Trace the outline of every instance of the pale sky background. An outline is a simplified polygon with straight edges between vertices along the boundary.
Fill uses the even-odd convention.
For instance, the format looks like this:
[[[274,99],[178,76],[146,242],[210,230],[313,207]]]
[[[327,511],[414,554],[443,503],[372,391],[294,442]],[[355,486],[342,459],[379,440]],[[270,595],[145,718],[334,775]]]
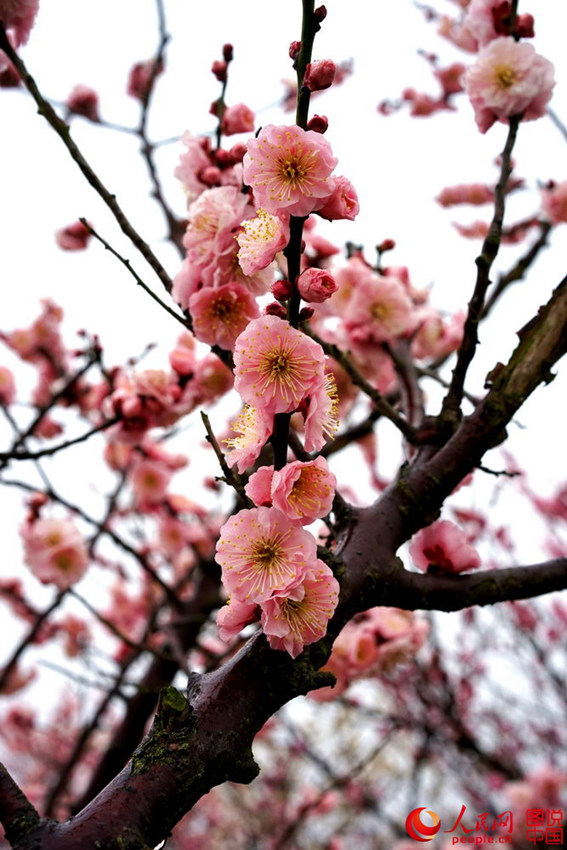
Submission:
[[[452,219],[468,222],[489,216],[488,208],[441,209],[432,200],[444,186],[464,182],[495,182],[494,161],[504,145],[506,127],[496,124],[484,137],[478,133],[466,98],[459,100],[459,116],[447,112],[428,119],[410,119],[405,112],[386,119],[375,111],[383,98],[396,98],[407,85],[436,94],[434,79],[417,49],[438,52],[442,65],[470,59],[435,37],[435,30],[409,0],[327,0],[328,16],[315,43],[314,58],[354,59],[355,76],[315,100],[312,110],[329,116],[328,139],[340,161],[336,171],[350,177],[358,192],[362,211],[357,221],[328,224],[321,230],[340,246],[345,240],[367,244],[369,260],[374,258],[372,246],[389,236],[398,242],[388,261],[409,267],[414,286],[434,285],[432,302],[451,311],[464,307],[472,289],[479,242],[463,240],[451,226]],[[137,252],[126,243],[113,219],[29,99],[16,91],[0,91],[0,235],[2,295],[1,325],[4,330],[29,324],[39,312],[39,298],[50,296],[64,307],[66,340],[81,326],[100,334],[110,364],[140,353],[149,341],[162,343],[151,364],[167,368],[167,356],[181,327],[158,309],[116,260],[94,242],[86,253],[66,254],[56,247],[53,232],[84,215],[162,296],[160,285]],[[228,103],[245,102],[257,112],[258,124],[293,122],[270,107],[282,95],[281,79],[293,77],[287,46],[300,36],[301,1],[217,0],[213,3],[165,0],[168,30],[174,36],[167,53],[167,72],[157,84],[150,130],[154,140],[181,135],[186,128],[197,134],[214,129],[208,106],[219,95],[219,84],[208,70],[226,41],[235,44],[227,96]],[[124,93],[131,64],[152,57],[157,43],[155,0],[41,0],[39,17],[23,56],[45,96],[62,102],[77,82],[98,90],[104,120],[135,126],[139,105]],[[148,198],[149,186],[135,138],[96,127],[79,118],[71,125],[74,138],[140,233],[148,239],[173,277],[180,264],[177,254],[160,240],[165,231],[160,213]],[[515,332],[527,322],[565,273],[567,230],[565,224],[553,234],[553,247],[542,256],[526,285],[519,284],[501,305],[491,326],[483,329],[477,376],[484,376],[497,360],[505,361],[516,343]],[[524,429],[512,425],[515,452],[532,456],[531,480],[541,493],[549,495],[564,476],[564,377],[550,387],[539,391],[518,418]],[[533,189],[540,181],[567,179],[567,144],[548,119],[522,125],[515,155],[519,173]],[[527,10],[536,13],[536,49],[556,64],[557,88],[552,107],[567,122],[567,53],[563,44],[567,11],[557,0],[541,0]],[[182,146],[170,145],[161,149],[158,160],[169,197],[183,215],[185,198],[172,173]],[[529,192],[512,197],[510,221],[536,211],[538,199]],[[15,491],[0,492],[0,507],[6,517],[20,498]],[[497,266],[503,270],[515,252],[505,248]],[[78,475],[72,458],[64,468],[71,477]],[[11,364],[8,352],[1,348],[0,363]],[[387,462],[388,437],[381,451]],[[13,572],[10,562],[1,573]],[[526,541],[526,561],[532,556]]]

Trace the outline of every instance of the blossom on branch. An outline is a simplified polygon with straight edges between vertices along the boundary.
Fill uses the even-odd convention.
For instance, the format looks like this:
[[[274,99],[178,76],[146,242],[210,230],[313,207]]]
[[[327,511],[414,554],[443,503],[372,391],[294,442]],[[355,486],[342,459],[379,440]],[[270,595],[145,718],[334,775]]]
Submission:
[[[415,564],[421,569],[426,571],[432,566],[443,572],[458,573],[477,568],[481,565],[481,559],[475,548],[470,545],[464,532],[452,522],[447,520],[439,520],[419,531],[414,537],[410,545],[410,554]]]
[[[288,218],[269,214],[264,208],[259,208],[255,217],[243,222],[242,229],[236,238],[239,246],[238,257],[241,268],[245,275],[251,275],[265,268],[273,261],[277,253],[285,248],[289,239],[289,223]]]
[[[260,312],[256,301],[246,288],[236,283],[231,283],[218,287],[204,287],[189,298],[189,309],[192,317],[194,334],[198,340],[229,350],[233,349],[236,340],[251,320],[258,317]]]
[[[334,183],[328,179],[337,163],[329,144],[320,134],[314,131],[306,131],[295,125],[287,126],[266,125],[257,137],[247,142],[247,152],[243,161],[243,177],[246,184],[252,187],[257,205],[274,214],[285,212],[295,216],[305,216],[322,207],[334,188]]]
[[[272,648],[286,651],[294,658],[300,654],[305,646],[320,640],[326,634],[328,623],[334,612],[338,601],[339,585],[328,566],[318,559],[314,568],[307,571],[302,582],[285,593],[277,593],[263,603],[261,620],[263,629]]]
[[[83,537],[70,519],[41,519],[24,525],[21,532],[24,545],[24,554],[26,562],[36,577],[44,584],[54,583],[60,590],[68,588],[82,577],[87,568],[89,561]]]
[[[481,132],[485,133],[495,121],[505,122],[512,116],[521,115],[522,120],[533,120],[543,116],[555,85],[553,64],[535,52],[532,44],[518,43],[513,38],[503,36],[493,40],[481,50],[476,61],[465,74],[465,88],[473,106],[476,122]]]
[[[309,396],[320,388],[324,380],[324,354],[321,346],[277,316],[265,316],[252,321],[236,341],[234,352],[235,387],[246,403],[273,413],[292,412]]]
[[[27,43],[31,29],[33,27],[39,4],[39,0],[0,0],[0,21],[3,25],[6,31],[12,35],[14,39],[14,46],[17,47]]]
[[[314,566],[316,559],[316,540],[310,533],[293,525],[281,512],[273,508],[262,507],[242,510],[230,518],[222,527],[216,551],[216,558],[222,569],[223,583],[230,595],[244,602],[262,603],[276,592],[283,592],[300,580],[308,568]]]

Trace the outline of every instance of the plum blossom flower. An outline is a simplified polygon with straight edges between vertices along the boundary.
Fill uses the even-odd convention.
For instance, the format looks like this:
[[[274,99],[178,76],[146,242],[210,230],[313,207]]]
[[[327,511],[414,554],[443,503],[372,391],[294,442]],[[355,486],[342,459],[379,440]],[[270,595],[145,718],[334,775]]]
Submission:
[[[257,205],[274,214],[285,212],[295,216],[305,216],[322,206],[335,187],[328,179],[337,163],[329,144],[320,134],[314,131],[306,131],[295,125],[287,126],[266,125],[256,139],[248,141],[246,154],[243,161],[243,176],[245,183],[252,187]]]
[[[282,469],[275,471],[271,481],[272,505],[278,509],[294,524],[308,525],[315,520],[325,516],[331,511],[336,485],[336,479],[329,469],[325,459],[319,456],[316,460],[306,462],[296,461],[286,464]]]
[[[239,284],[235,283],[229,283],[215,288],[205,287],[191,296],[189,300],[189,308],[193,321],[193,332],[198,340],[214,345],[227,350],[232,350],[236,340],[251,320],[258,317],[260,313],[257,303],[249,291]]]
[[[336,71],[336,65],[332,60],[327,59],[323,60],[316,60],[310,63],[306,66],[303,85],[312,92],[319,91],[329,88],[333,83]]]
[[[190,205],[189,222],[182,244],[189,250],[189,256],[192,261],[201,265],[214,260],[218,254],[223,252],[228,246],[232,247],[236,230],[245,216],[245,212],[249,199],[234,186],[222,186],[206,190]]]
[[[470,545],[464,532],[449,520],[439,520],[419,531],[412,540],[409,549],[412,558],[417,567],[426,571],[432,565],[445,572],[458,573],[477,568],[481,565],[481,559],[475,548]]]
[[[130,70],[127,83],[127,94],[132,97],[139,100],[144,103],[148,97],[155,80],[164,70],[164,65],[162,60],[149,59],[141,62],[135,63]]]
[[[277,593],[262,603],[262,626],[271,648],[287,651],[294,659],[300,654],[305,646],[315,642],[326,635],[328,623],[336,608],[340,587],[331,570],[324,562],[317,560],[313,568],[307,571],[302,581],[285,592]]]
[[[264,208],[259,208],[255,217],[243,222],[243,230],[236,236],[239,247],[238,258],[241,268],[245,275],[251,275],[269,265],[273,260],[278,252],[284,249],[289,239],[289,222],[287,218],[270,214]]]
[[[37,14],[39,4],[39,0],[0,0],[0,19],[6,31],[13,36],[15,47],[26,44]]]
[[[163,502],[172,474],[163,462],[150,459],[142,459],[135,463],[129,475],[130,480],[138,505],[142,508]]]
[[[68,588],[82,577],[86,570],[89,560],[83,537],[70,519],[40,519],[35,522],[24,525],[22,532],[25,559],[32,572],[44,584],[54,583],[60,590]]]
[[[292,525],[282,513],[274,508],[261,507],[242,510],[228,519],[222,527],[216,549],[216,558],[222,569],[223,583],[230,595],[242,601],[260,603],[265,601],[276,592],[285,591],[291,586],[297,584],[308,569],[314,565],[316,560],[316,540],[310,533]]]
[[[553,224],[558,224],[561,222],[567,222],[567,180],[557,184],[552,184],[546,187],[542,192],[542,208],[544,213]]]
[[[395,277],[373,275],[370,277],[362,278],[355,289],[349,302],[345,316],[345,326],[351,338],[356,342],[384,342],[409,332],[416,326],[412,302],[402,283]]]
[[[547,103],[551,98],[554,81],[554,68],[551,62],[536,53],[531,44],[516,42],[512,36],[503,36],[493,40],[481,50],[476,61],[465,74],[465,88],[473,106],[476,122],[481,132],[485,133],[496,120],[506,122],[511,116],[521,115],[523,120],[532,120],[544,116]]]
[[[243,473],[256,460],[271,434],[273,429],[273,416],[260,409],[245,405],[243,410],[232,424],[232,428],[236,435],[224,441],[229,450],[226,456],[226,460],[230,467],[236,465],[239,473]]]
[[[359,213],[359,203],[357,194],[351,182],[345,176],[338,176],[331,179],[330,184],[332,188],[332,192],[321,208],[317,209],[318,215],[327,220],[348,220],[353,221]]]
[[[245,103],[240,103],[226,108],[222,117],[221,128],[224,135],[231,135],[239,133],[250,132],[254,131],[254,126],[255,118],[254,113]]]
[[[245,492],[257,506],[272,506],[272,481],[274,474],[274,467],[270,465],[261,467],[251,475],[245,488]]]
[[[323,269],[312,268],[308,268],[298,278],[297,285],[299,293],[303,299],[309,303],[321,303],[331,297],[337,290],[337,284],[333,276],[327,271]]]
[[[265,316],[252,321],[236,341],[234,352],[235,387],[245,402],[271,413],[292,412],[309,396],[320,388],[324,379],[324,354],[321,346],[277,316]]]

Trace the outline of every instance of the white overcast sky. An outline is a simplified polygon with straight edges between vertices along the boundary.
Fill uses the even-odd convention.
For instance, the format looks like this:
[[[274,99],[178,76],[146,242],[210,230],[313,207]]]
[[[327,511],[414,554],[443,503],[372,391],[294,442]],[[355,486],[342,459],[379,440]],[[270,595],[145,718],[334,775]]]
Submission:
[[[418,48],[438,52],[442,63],[467,58],[439,39],[410,0],[327,0],[328,17],[315,43],[314,58],[354,59],[355,75],[342,86],[319,97],[313,109],[328,115],[330,124],[327,136],[339,161],[338,172],[347,175],[358,189],[362,210],[357,222],[328,224],[327,234],[338,242],[366,243],[372,258],[372,246],[387,236],[398,242],[390,262],[409,266],[415,286],[434,284],[433,302],[452,311],[465,305],[474,282],[476,243],[461,239],[450,225],[453,218],[469,221],[489,215],[486,209],[443,210],[431,201],[445,184],[495,180],[494,160],[504,144],[505,126],[496,124],[484,137],[476,131],[470,107],[463,97],[458,116],[448,113],[417,121],[402,113],[387,119],[376,113],[376,104],[410,86],[435,93],[435,86]],[[51,296],[65,307],[67,339],[81,326],[100,333],[111,363],[139,353],[149,341],[163,342],[163,353],[170,349],[180,329],[170,317],[161,313],[113,258],[94,243],[87,253],[67,254],[56,248],[53,231],[84,215],[160,291],[151,271],[122,237],[114,221],[27,97],[15,91],[0,91],[0,230],[3,328],[27,324],[36,314],[40,297]],[[228,103],[243,101],[258,111],[258,123],[281,122],[281,114],[267,107],[281,97],[281,78],[293,76],[287,46],[300,36],[301,0],[261,0],[201,2],[165,0],[168,28],[173,38],[168,50],[168,71],[158,84],[150,128],[154,139],[180,135],[187,128],[196,134],[214,128],[207,109],[220,90],[209,69],[225,41],[236,47],[227,96]],[[124,93],[130,65],[153,55],[157,41],[155,0],[41,0],[38,21],[22,54],[45,95],[56,101],[64,100],[75,83],[89,84],[99,92],[104,119],[134,126],[139,106]],[[148,184],[135,139],[93,127],[79,118],[71,130],[84,153],[139,230],[150,241],[173,276],[180,264],[176,254],[159,240],[164,232],[161,216],[148,199]],[[515,335],[564,274],[567,225],[554,234],[554,248],[541,259],[528,286],[519,287],[498,312],[498,322],[483,332],[478,375],[484,375],[496,360],[505,360],[515,344]],[[539,179],[567,179],[567,144],[547,118],[522,126],[516,152],[519,173],[534,187]],[[536,49],[555,63],[557,74],[556,110],[567,122],[567,54],[564,48],[565,8],[554,0],[541,0],[526,10],[536,13]],[[542,419],[546,423],[535,443],[540,447],[563,439],[558,407],[566,382],[542,391],[521,416],[522,425]],[[175,145],[162,149],[159,160],[170,197],[182,214],[183,194],[171,175],[181,147]],[[533,478],[544,492],[552,489],[560,474],[555,463],[536,463]],[[533,211],[533,197],[515,196],[512,203],[517,218]],[[529,431],[516,430],[519,450]],[[458,8],[447,2],[447,12]]]

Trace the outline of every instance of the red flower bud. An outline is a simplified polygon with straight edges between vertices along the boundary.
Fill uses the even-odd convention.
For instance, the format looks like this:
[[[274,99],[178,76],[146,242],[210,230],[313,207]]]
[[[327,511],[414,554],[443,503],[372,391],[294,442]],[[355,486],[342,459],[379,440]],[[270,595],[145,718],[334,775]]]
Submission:
[[[335,76],[336,66],[332,60],[327,59],[325,60],[318,60],[308,64],[306,68],[303,84],[308,89],[313,92],[323,90],[329,88],[332,84]]]
[[[328,128],[328,120],[326,116],[322,116],[315,114],[309,121],[307,125],[307,130],[311,130],[320,134],[324,134]]]
[[[227,65],[226,61],[215,60],[211,67],[211,71],[215,76],[219,82],[225,82],[227,78]]]

